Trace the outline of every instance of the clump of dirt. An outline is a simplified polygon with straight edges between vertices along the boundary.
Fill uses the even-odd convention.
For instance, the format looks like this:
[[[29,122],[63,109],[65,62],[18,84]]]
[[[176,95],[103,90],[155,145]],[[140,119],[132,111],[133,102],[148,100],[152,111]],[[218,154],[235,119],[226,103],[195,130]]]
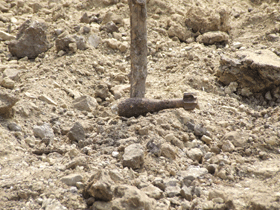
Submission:
[[[60,1],[27,1],[7,0],[0,3],[0,116],[0,206],[4,209],[179,209],[279,209],[279,165],[280,127],[278,62],[279,58],[280,4],[276,1],[211,1],[147,0],[148,50],[148,75],[146,85],[146,99],[165,99],[182,98],[184,92],[195,93],[200,107],[190,111],[182,109],[167,109],[137,117],[120,117],[117,113],[117,104],[129,97],[130,47],[130,26],[128,0]],[[21,28],[32,21],[39,21],[45,26],[35,30],[30,25],[31,37]],[[39,53],[33,43],[43,39],[44,48]],[[25,36],[24,45],[13,45],[17,49],[10,50],[11,43],[20,42]]]

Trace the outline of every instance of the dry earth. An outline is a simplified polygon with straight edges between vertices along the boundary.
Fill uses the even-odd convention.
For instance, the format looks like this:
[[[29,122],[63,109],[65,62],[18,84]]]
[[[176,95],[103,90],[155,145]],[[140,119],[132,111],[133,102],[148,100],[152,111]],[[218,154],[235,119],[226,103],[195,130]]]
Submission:
[[[158,99],[182,98],[184,92],[196,92],[200,108],[189,112],[182,109],[165,110],[136,118],[123,118],[116,115],[116,105],[129,96],[129,82],[127,76],[130,70],[129,44],[130,40],[129,11],[127,0],[47,0],[40,1],[12,0],[0,0],[0,74],[1,78],[0,97],[0,209],[44,209],[48,210],[77,209],[181,209],[232,209],[273,210],[280,209],[280,112],[279,108],[280,100],[279,86],[280,64],[280,4],[276,1],[249,0],[217,1],[147,0],[148,18],[148,75],[146,85],[146,97]],[[12,40],[20,40],[27,32],[34,36],[21,47]],[[36,23],[28,25],[30,20],[45,22],[44,26]],[[20,27],[24,22],[30,30],[22,31]],[[30,46],[37,41],[38,45]]]

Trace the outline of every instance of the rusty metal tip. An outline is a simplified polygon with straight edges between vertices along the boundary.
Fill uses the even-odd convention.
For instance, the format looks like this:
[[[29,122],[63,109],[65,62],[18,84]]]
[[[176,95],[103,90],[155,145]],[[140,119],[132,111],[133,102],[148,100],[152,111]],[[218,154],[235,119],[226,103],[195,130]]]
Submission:
[[[196,95],[195,93],[184,93],[183,98],[184,101],[192,101],[196,100],[195,94]]]

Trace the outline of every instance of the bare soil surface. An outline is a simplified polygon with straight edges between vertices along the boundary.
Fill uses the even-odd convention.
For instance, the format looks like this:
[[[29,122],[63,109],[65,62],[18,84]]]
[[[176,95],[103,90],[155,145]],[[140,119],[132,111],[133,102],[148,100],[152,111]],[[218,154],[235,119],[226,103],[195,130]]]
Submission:
[[[130,47],[130,31],[129,8],[127,0],[91,0],[87,1],[69,0],[49,1],[1,0],[0,5],[0,83],[1,103],[6,104],[8,96],[19,99],[12,107],[0,107],[0,209],[171,209],[230,209],[273,210],[280,209],[280,98],[278,94],[280,82],[254,93],[252,85],[246,87],[236,83],[226,84],[220,80],[222,65],[220,61],[223,55],[229,56],[247,50],[258,54],[262,50],[268,50],[280,56],[280,4],[276,1],[222,0],[216,1],[147,0],[148,56],[148,73],[145,98],[158,99],[182,98],[184,92],[195,93],[199,104],[197,109],[188,112],[182,108],[164,110],[138,117],[126,118],[117,115],[116,108],[119,102],[129,97]],[[17,57],[9,52],[10,39],[15,39],[22,24],[30,19],[46,23],[46,38],[49,44],[48,49],[35,58]],[[75,35],[83,38],[86,47],[81,46],[76,39],[66,46],[59,49],[57,40]],[[86,101],[80,106],[76,104],[82,100]],[[277,66],[273,59],[271,67]]]

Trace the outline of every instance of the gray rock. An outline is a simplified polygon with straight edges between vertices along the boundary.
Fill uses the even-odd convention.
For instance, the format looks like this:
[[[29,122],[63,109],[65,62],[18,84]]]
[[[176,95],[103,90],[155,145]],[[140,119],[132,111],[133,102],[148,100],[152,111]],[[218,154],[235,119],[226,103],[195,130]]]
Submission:
[[[167,187],[172,187],[179,186],[179,180],[178,180],[174,178],[171,178],[164,180],[165,189]]]
[[[14,131],[22,131],[21,125],[20,127],[18,124],[14,123],[9,123],[8,126],[9,130]]]
[[[146,146],[149,152],[153,154],[158,157],[160,156],[160,155],[161,149],[160,151],[161,146],[160,144],[156,144],[152,141],[154,140],[150,140],[147,144]]]
[[[133,169],[141,168],[144,162],[144,154],[142,146],[139,144],[132,144],[125,148],[125,149],[123,157],[123,166],[125,167],[129,167]]]
[[[261,92],[271,88],[273,85],[278,86],[280,82],[280,58],[274,53],[269,50],[261,50],[257,52],[247,50],[245,51],[239,51],[235,53],[221,56],[220,63],[221,67],[217,73],[220,81],[226,85],[228,85],[232,82],[237,82],[239,86],[240,94],[242,89],[254,93]]]
[[[141,187],[141,191],[145,192],[146,194],[147,195],[152,198],[157,199],[159,199],[163,197],[163,191],[157,187],[153,186],[154,185],[149,185],[149,186],[142,188]]]
[[[192,159],[194,161],[202,162],[201,161],[203,156],[203,152],[198,148],[195,148],[191,149],[188,151],[187,152],[188,157]]]
[[[81,50],[85,50],[88,48],[85,38],[83,36],[79,36],[75,35],[73,37],[76,43],[77,49]]]
[[[100,27],[100,30],[104,30],[108,33],[118,32],[118,28],[116,24],[112,21],[107,22],[105,25],[104,25]]]
[[[87,111],[91,112],[91,111],[95,110],[95,109],[98,104],[95,98],[93,98],[89,96],[82,96],[78,98],[73,101],[73,104],[74,108],[75,108],[82,111]]]
[[[189,201],[193,200],[192,199],[192,188],[190,187],[184,186],[181,188],[181,192],[180,192],[182,197]]]
[[[194,134],[199,137],[203,137],[201,136],[205,135],[209,136],[209,133],[205,127],[204,128],[202,124],[196,124],[194,127]]]
[[[60,181],[69,186],[76,186],[77,182],[81,182],[83,178],[82,175],[78,174],[71,174],[66,176],[65,176],[60,179]]]
[[[87,13],[84,13],[81,18],[80,21],[82,23],[90,23],[90,18]]]
[[[12,55],[18,57],[18,58],[22,58],[27,56],[29,58],[35,58],[40,54],[48,50],[49,49],[49,45],[46,34],[47,34],[47,26],[44,22],[35,20],[27,20],[20,26],[19,31],[16,37],[16,40],[12,40],[8,45],[9,50]]]
[[[173,146],[168,143],[165,143],[161,145],[161,156],[163,156],[167,158],[173,159],[173,161],[176,157],[176,154],[177,152],[175,148],[173,147],[175,146]]]
[[[165,191],[165,195],[168,197],[174,197],[180,195],[181,191],[180,187],[178,186],[170,186],[166,187]]]
[[[0,93],[0,115],[5,117],[9,117],[11,114],[11,110],[12,108],[19,99],[11,95],[7,94]]]
[[[74,141],[78,142],[80,140],[84,140],[85,138],[85,132],[83,126],[80,124],[82,123],[76,122],[73,126],[68,133],[68,135],[69,139],[73,142]]]
[[[54,134],[52,128],[49,123],[44,123],[43,125],[39,126],[35,125],[33,128],[34,136],[37,137],[41,138],[42,139],[47,139],[51,142],[52,142],[54,138]]]
[[[197,42],[203,43],[207,45],[221,43],[227,43],[229,39],[229,35],[227,33],[219,31],[214,31],[216,32],[209,32],[202,34],[204,35],[199,35],[196,39]]]

